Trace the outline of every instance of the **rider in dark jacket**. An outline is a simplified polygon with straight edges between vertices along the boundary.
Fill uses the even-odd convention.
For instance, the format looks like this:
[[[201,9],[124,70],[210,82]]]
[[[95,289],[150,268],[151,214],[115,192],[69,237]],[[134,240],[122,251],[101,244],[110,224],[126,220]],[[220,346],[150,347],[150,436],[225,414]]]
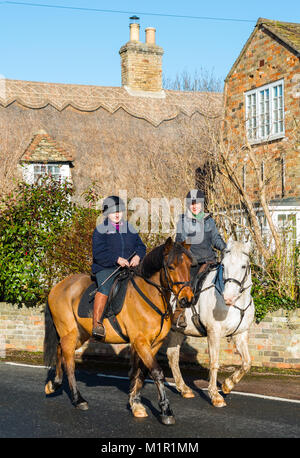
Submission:
[[[102,339],[105,335],[105,330],[102,321],[105,307],[110,290],[115,279],[115,274],[112,275],[118,266],[125,267],[136,267],[146,254],[146,248],[133,226],[123,219],[123,213],[125,210],[125,204],[118,196],[110,196],[103,201],[103,213],[105,218],[103,222],[95,228],[92,239],[92,246],[93,258],[92,271],[96,277],[98,290],[95,296],[94,304],[93,323],[93,329],[92,333],[93,337]],[[131,257],[130,261],[127,260]]]
[[[184,214],[180,216],[176,230],[176,241],[180,242],[185,241],[191,244],[190,251],[198,263],[191,268],[191,279],[193,282],[198,274],[203,276],[208,269],[210,264],[216,263],[217,258],[215,249],[222,251],[226,248],[226,244],[221,236],[211,215],[204,213],[204,202],[205,196],[203,192],[199,190],[190,190],[186,197],[186,210]],[[181,319],[179,323],[182,326],[186,325],[183,310],[178,309],[174,315],[174,320],[178,321],[178,315]]]

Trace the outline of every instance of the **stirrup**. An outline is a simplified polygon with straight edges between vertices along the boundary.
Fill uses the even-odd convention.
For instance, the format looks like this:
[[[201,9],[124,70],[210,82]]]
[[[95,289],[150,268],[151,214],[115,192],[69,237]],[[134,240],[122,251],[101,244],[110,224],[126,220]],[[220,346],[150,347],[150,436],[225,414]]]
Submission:
[[[181,312],[178,317],[176,321],[172,325],[172,329],[178,331],[184,331],[184,330],[187,326],[187,324],[184,312]]]
[[[97,326],[92,329],[92,336],[97,339],[102,339],[104,338],[106,334],[105,329],[102,323],[98,322]]]

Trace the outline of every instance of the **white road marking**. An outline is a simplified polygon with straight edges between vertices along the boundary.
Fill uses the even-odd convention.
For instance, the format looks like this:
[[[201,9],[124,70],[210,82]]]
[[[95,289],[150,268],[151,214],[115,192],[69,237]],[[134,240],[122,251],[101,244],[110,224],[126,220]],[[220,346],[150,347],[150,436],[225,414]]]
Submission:
[[[296,400],[278,397],[244,392],[233,391],[229,394],[235,394],[243,396],[254,397],[269,400],[281,401],[293,403],[300,403],[300,400]],[[42,368],[47,369],[47,366],[38,365],[34,365],[19,363],[9,362],[5,362],[5,364],[16,366],[36,368]],[[107,378],[111,378],[123,380],[129,380],[129,377],[124,376],[110,375],[99,373],[95,374],[100,377]],[[172,382],[165,382],[165,386],[171,386],[175,387],[177,385]],[[154,383],[154,381],[150,379],[145,379],[145,383]],[[207,388],[199,388],[203,391],[207,391]]]

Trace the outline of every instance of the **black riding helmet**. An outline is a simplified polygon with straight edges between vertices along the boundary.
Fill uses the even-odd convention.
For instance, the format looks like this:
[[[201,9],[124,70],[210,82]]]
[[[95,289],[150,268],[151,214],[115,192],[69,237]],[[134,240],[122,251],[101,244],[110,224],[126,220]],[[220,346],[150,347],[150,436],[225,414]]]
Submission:
[[[203,203],[205,198],[205,194],[201,191],[196,189],[192,189],[194,190],[190,190],[186,196],[186,203],[187,207],[188,207],[194,203],[199,203],[199,202]]]
[[[106,216],[112,213],[120,212],[124,212],[126,208],[125,209],[125,204],[123,200],[120,197],[116,196],[110,196],[106,198],[105,198],[102,205],[102,210],[104,215]]]

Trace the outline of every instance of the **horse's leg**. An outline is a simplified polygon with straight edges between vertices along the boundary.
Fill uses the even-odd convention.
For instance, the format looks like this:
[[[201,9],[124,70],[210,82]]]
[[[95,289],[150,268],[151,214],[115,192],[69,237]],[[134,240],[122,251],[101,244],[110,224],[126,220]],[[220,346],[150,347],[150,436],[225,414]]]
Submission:
[[[185,383],[182,376],[179,365],[180,355],[180,350],[182,343],[184,339],[184,335],[182,333],[171,331],[169,335],[167,354],[168,361],[175,381],[177,390],[180,392],[182,397],[187,398],[191,398],[195,397],[193,392]]]
[[[160,417],[163,424],[167,425],[171,425],[175,423],[175,419],[172,410],[171,410],[169,401],[166,395],[166,392],[164,384],[164,375],[162,370],[156,360],[155,355],[159,348],[161,344],[154,347],[156,348],[151,348],[150,344],[147,341],[144,336],[140,335],[134,340],[133,344],[135,349],[142,360],[144,364],[148,369],[153,380],[156,385],[158,391],[159,399],[159,405],[161,409],[161,415]]]
[[[87,401],[83,399],[77,387],[75,376],[75,350],[77,345],[78,337],[78,330],[74,328],[73,330],[61,338],[61,344],[62,352],[64,360],[64,364],[67,375],[70,388],[71,392],[71,399],[74,406],[82,410],[88,410],[88,405]]]
[[[242,361],[241,367],[235,370],[235,372],[223,382],[222,386],[222,390],[225,395],[231,392],[233,388],[251,368],[251,358],[249,353],[248,344],[248,331],[246,331],[233,337],[234,342],[237,350],[241,357]]]
[[[219,359],[220,339],[220,335],[217,334],[217,332],[208,332],[208,336],[207,336],[210,365],[209,381],[208,392],[211,399],[212,403],[215,407],[221,407],[226,406],[224,399],[219,393],[217,387],[217,375],[219,367]]]
[[[133,347],[131,349],[131,369],[129,375],[130,381],[130,385],[129,402],[132,412],[135,417],[147,417],[148,415],[141,401],[141,397],[140,392],[143,386],[148,370]]]
[[[50,380],[48,382],[45,387],[45,393],[48,395],[53,393],[59,389],[61,387],[62,383],[63,374],[62,365],[62,353],[61,346],[59,343],[57,346],[56,368],[56,373],[54,381]]]

